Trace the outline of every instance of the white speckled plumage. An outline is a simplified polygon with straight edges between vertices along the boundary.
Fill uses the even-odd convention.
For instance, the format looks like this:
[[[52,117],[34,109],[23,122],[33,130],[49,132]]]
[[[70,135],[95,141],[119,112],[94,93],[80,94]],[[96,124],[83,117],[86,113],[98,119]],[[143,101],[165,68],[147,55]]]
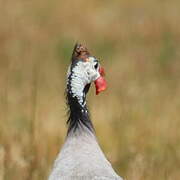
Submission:
[[[88,58],[90,59],[89,62],[87,62],[79,61],[73,69],[72,72],[73,73],[71,77],[71,84],[72,88],[71,88],[73,96],[78,98],[80,104],[83,105],[83,90],[85,86],[85,85],[90,83],[96,79],[100,76],[98,72],[93,70],[93,62],[94,58],[92,57]],[[91,75],[92,76],[88,76],[87,73]],[[69,70],[68,73],[69,75]]]

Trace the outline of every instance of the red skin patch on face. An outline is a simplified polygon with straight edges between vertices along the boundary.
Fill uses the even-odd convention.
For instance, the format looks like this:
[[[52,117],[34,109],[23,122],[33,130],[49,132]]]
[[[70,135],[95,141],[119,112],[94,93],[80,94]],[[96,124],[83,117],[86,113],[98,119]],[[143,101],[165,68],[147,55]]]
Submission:
[[[99,70],[99,72],[101,76],[105,76],[105,71],[103,67],[100,67]]]
[[[103,76],[105,75],[105,73],[104,68],[100,67],[99,69],[100,77],[96,80],[95,80],[94,84],[95,82],[96,91],[96,95],[97,95],[101,92],[105,90],[107,88],[107,84],[106,81]]]

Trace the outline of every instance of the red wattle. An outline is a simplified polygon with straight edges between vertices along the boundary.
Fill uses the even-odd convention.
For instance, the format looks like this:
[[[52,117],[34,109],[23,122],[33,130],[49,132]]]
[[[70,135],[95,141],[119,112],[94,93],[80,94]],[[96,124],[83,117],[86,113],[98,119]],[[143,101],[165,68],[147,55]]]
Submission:
[[[95,82],[96,91],[96,95],[97,95],[102,91],[103,91],[107,88],[107,84],[105,79],[103,79],[105,78],[101,76],[96,80],[95,80],[94,84]]]
[[[105,76],[105,71],[103,67],[100,67],[99,70],[99,72],[101,76]]]

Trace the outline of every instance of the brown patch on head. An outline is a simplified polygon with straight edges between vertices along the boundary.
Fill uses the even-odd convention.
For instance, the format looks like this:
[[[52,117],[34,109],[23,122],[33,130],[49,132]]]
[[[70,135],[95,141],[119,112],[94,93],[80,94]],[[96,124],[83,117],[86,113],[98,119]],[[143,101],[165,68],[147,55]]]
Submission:
[[[72,61],[76,59],[82,59],[84,61],[88,61],[88,56],[89,58],[90,54],[87,48],[81,44],[76,44],[73,51],[72,57]]]

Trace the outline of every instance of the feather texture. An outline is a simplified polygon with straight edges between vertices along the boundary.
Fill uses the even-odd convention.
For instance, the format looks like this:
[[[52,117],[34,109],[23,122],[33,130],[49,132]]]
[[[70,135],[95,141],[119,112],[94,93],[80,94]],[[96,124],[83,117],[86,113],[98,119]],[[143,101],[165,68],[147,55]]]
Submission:
[[[69,116],[67,122],[68,126],[68,130],[66,139],[64,144],[56,159],[51,173],[48,180],[121,180],[123,179],[116,174],[111,165],[104,155],[97,141],[94,130],[93,125],[90,119],[88,110],[86,104],[86,95],[90,87],[90,83],[94,81],[101,76],[98,70],[98,60],[94,57],[90,56],[90,54],[87,49],[81,45],[76,44],[72,56],[72,63],[68,71],[67,85],[66,94],[67,103],[69,110]]]

